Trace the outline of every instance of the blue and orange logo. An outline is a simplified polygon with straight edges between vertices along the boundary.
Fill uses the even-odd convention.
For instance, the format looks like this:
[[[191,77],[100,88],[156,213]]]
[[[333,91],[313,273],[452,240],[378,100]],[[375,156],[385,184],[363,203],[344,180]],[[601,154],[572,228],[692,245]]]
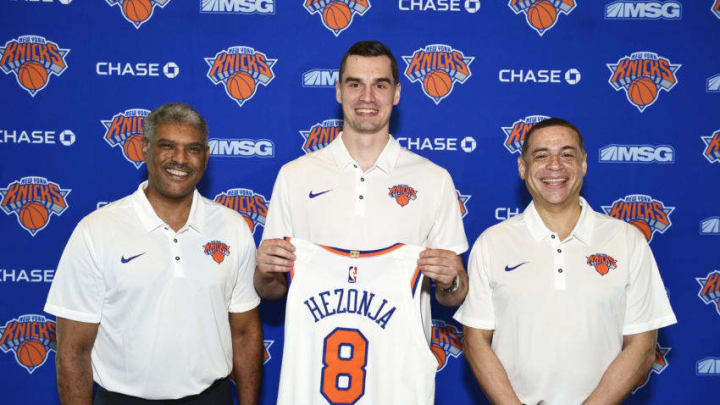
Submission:
[[[120,6],[123,17],[137,29],[151,18],[156,7],[164,8],[170,0],[104,0],[111,6]]]
[[[541,36],[547,31],[554,27],[560,14],[569,14],[576,8],[576,4],[574,0],[510,0],[508,5],[516,15],[522,13],[526,15],[527,24]]]
[[[7,215],[15,214],[21,227],[26,230],[33,236],[46,227],[49,222],[51,215],[62,215],[68,207],[67,196],[72,189],[64,189],[58,184],[43,177],[27,176],[8,184],[6,188],[0,188],[0,208]]]
[[[641,379],[631,393],[635,394],[636,391],[647,385],[652,374],[660,374],[668,367],[669,363],[667,360],[667,355],[671,349],[670,347],[663,347],[656,343],[655,358],[651,368],[648,372],[648,374]]]
[[[466,195],[462,194],[459,190],[456,189],[460,211],[461,213],[461,218],[463,218],[468,214],[467,203],[471,197],[471,195]]]
[[[45,363],[51,351],[56,351],[56,323],[42,315],[32,314],[26,314],[17,317],[6,322],[4,326],[0,327],[0,349],[5,353],[14,352],[16,363],[24,368],[31,374]]]
[[[720,129],[718,129],[710,136],[700,138],[704,142],[705,146],[703,153],[703,156],[711,163],[716,163],[720,162]]]
[[[323,25],[332,32],[336,37],[351,25],[355,14],[363,16],[367,10],[371,7],[370,0],[304,0],[304,8],[311,14],[321,14]]]
[[[714,270],[703,278],[696,278],[696,280],[700,285],[700,291],[698,292],[698,296],[704,303],[713,305],[719,316],[720,314],[720,271]]]
[[[432,319],[431,346],[431,350],[437,359],[438,363],[437,371],[441,371],[445,366],[449,357],[458,358],[463,352],[463,345],[462,340],[463,334],[462,329],[453,325],[437,319]]]
[[[616,269],[617,265],[617,261],[612,257],[606,254],[601,253],[597,253],[591,255],[587,257],[587,264],[595,269],[597,273],[603,276],[607,274],[610,270]]]
[[[715,0],[711,8],[712,13],[718,18],[720,19],[720,0]]]
[[[61,48],[55,42],[49,41],[44,37],[36,35],[24,35],[8,41],[0,49],[0,69],[6,74],[15,74],[18,84],[32,96],[46,87],[52,75],[60,76],[67,68],[66,57],[70,50]]]
[[[274,340],[264,340],[264,360],[263,364],[266,364],[272,358],[269,350],[272,345],[274,342]]]
[[[505,138],[504,147],[511,153],[516,153],[520,154],[523,142],[527,133],[533,126],[539,122],[549,118],[548,116],[540,115],[531,115],[515,121],[510,127],[501,127],[501,128],[505,134]]]
[[[340,133],[343,129],[343,120],[337,119],[329,119],[313,125],[309,130],[299,131],[304,140],[301,150],[306,154],[323,148],[332,142]]]
[[[424,94],[433,100],[436,105],[451,93],[456,82],[463,84],[472,75],[469,66],[475,57],[465,56],[463,52],[445,44],[432,44],[416,50],[411,56],[402,56],[407,66],[404,74],[412,83],[421,82]]]
[[[656,101],[661,90],[668,92],[678,83],[676,72],[683,65],[679,64],[672,64],[669,59],[650,51],[640,51],[621,58],[615,63],[606,65],[612,73],[608,83],[617,91],[624,90],[628,101],[642,112]]]
[[[230,247],[225,243],[221,241],[217,240],[213,240],[203,245],[203,250],[205,254],[211,256],[214,261],[219,264],[224,261],[225,257],[230,255]]]
[[[241,106],[248,100],[253,98],[259,85],[267,86],[275,78],[272,68],[278,59],[269,59],[266,54],[248,46],[233,46],[217,52],[215,56],[205,58],[206,63],[210,66],[207,76],[215,85],[222,84],[227,95]]]
[[[269,202],[264,196],[249,189],[243,188],[231,188],[224,192],[217,194],[213,200],[218,203],[227,207],[241,214],[250,228],[251,233],[253,233],[259,224],[264,227],[267,215]]]
[[[632,194],[614,201],[611,206],[602,206],[604,213],[615,218],[625,221],[633,225],[639,229],[645,237],[649,243],[656,232],[663,233],[672,225],[669,217],[675,208],[667,206],[661,201],[647,195],[639,194]]]
[[[409,202],[416,199],[418,191],[411,186],[403,184],[398,184],[400,185],[395,185],[389,188],[389,192],[388,195],[392,198],[402,207],[406,206]]]
[[[100,120],[105,129],[104,140],[112,147],[120,146],[124,157],[138,169],[143,165],[144,161],[143,145],[144,141],[143,123],[145,118],[149,115],[150,111],[146,109],[136,108],[127,110],[116,114],[109,120]]]

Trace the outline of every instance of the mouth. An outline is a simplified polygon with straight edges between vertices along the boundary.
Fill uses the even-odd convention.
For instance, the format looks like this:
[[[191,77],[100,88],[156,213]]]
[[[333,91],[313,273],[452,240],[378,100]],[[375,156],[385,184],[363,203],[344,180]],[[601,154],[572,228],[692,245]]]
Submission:
[[[355,111],[359,116],[373,116],[377,115],[378,111],[378,109],[374,108],[356,108]]]
[[[192,171],[186,168],[170,167],[165,167],[164,170],[167,174],[169,174],[171,178],[178,180],[183,180],[189,177],[192,173]]]
[[[567,177],[561,177],[559,178],[543,178],[542,177],[541,182],[545,185],[552,188],[562,187],[563,186],[568,182],[569,178]]]

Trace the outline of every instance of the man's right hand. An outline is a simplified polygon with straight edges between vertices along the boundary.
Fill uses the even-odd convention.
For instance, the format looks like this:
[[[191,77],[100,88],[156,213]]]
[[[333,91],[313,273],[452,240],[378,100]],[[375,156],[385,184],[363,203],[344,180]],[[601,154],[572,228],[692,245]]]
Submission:
[[[268,239],[262,241],[257,251],[256,268],[254,276],[254,285],[256,290],[261,297],[266,300],[276,300],[282,298],[285,294],[287,290],[287,283],[286,274],[292,269],[295,259],[295,247],[289,242],[283,239]]]

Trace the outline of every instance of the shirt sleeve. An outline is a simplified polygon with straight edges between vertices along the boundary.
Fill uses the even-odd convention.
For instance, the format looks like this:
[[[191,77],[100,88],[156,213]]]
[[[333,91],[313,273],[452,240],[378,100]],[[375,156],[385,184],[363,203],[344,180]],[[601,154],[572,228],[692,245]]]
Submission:
[[[640,234],[635,235],[631,229],[631,237],[635,237],[634,252],[631,252],[631,267],[629,284],[626,289],[627,296],[625,321],[623,327],[623,335],[634,334],[656,329],[676,323],[678,323],[672,309],[654,257],[648,244]]]
[[[229,312],[237,313],[249,311],[259,305],[260,299],[255,290],[253,284],[253,278],[256,262],[256,255],[255,244],[251,234],[245,224],[241,224],[240,227],[245,235],[240,237],[239,240],[243,241],[243,246],[237,251],[240,255],[237,264],[237,276],[233,290],[229,307]]]
[[[457,191],[454,185],[451,176],[444,168],[444,176],[439,204],[435,217],[433,225],[428,236],[427,246],[434,249],[442,249],[451,250],[458,254],[464,253],[468,248],[468,244],[464,229]]]
[[[463,303],[453,316],[454,319],[463,325],[479,329],[491,330],[495,330],[495,323],[494,310],[492,298],[492,290],[487,262],[488,253],[483,242],[482,234],[475,243],[471,251],[468,265],[469,281],[469,291]]]
[[[269,239],[282,238],[287,236],[292,237],[294,236],[291,223],[289,196],[286,184],[286,167],[283,165],[278,174],[274,186],[269,206],[268,214],[265,224],[262,239]]]
[[[81,221],[73,232],[63,252],[45,304],[44,311],[59,317],[82,322],[93,323],[100,323],[101,313],[105,292],[105,286],[103,274],[97,263],[97,260],[85,221]]]

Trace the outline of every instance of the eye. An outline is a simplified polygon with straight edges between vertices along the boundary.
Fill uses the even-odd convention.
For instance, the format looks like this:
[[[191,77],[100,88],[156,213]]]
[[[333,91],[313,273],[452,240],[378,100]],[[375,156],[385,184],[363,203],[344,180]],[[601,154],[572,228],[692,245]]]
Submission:
[[[196,145],[189,147],[189,151],[192,153],[199,153],[203,150],[202,149],[200,146]]]
[[[537,154],[533,157],[537,160],[541,160],[546,159],[548,155],[543,153],[539,153],[541,154]]]
[[[377,88],[382,89],[386,88],[388,86],[384,83],[378,83],[376,86]]]
[[[359,83],[355,82],[351,82],[348,87],[355,88],[359,87]]]

